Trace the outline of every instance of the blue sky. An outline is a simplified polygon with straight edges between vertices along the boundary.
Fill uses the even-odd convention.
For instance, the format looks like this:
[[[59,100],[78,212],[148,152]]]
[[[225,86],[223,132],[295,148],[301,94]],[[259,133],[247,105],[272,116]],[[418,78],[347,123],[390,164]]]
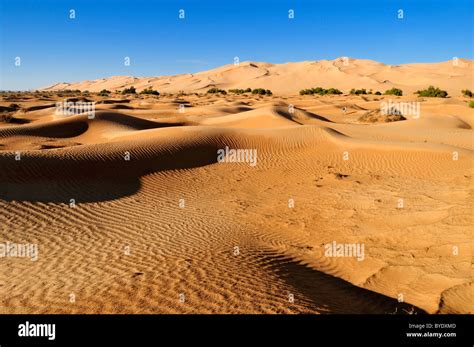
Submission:
[[[242,61],[262,61],[274,63],[309,60],[332,59],[342,56],[377,60],[389,64],[445,61],[457,57],[473,59],[473,26],[474,0],[406,0],[351,1],[345,0],[272,1],[226,0],[217,1],[197,0],[178,1],[128,0],[103,1],[95,0],[0,0],[0,90],[22,90],[41,87],[60,81],[70,82],[118,75],[155,76],[202,71],[233,62],[235,55]],[[288,19],[288,9],[295,10],[295,19]],[[69,9],[75,9],[76,19],[69,19]],[[179,9],[185,9],[185,19],[178,19]],[[404,12],[404,19],[399,20],[396,13],[401,8]],[[127,55],[131,61],[130,66],[124,66],[124,59]],[[15,57],[21,57],[21,66],[15,66]]]

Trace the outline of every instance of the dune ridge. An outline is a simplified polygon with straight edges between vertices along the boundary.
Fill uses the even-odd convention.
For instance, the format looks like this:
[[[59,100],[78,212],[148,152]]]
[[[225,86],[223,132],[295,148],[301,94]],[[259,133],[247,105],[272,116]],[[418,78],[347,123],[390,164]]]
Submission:
[[[326,88],[337,88],[347,93],[353,88],[362,88],[383,92],[394,87],[402,89],[408,95],[432,85],[437,86],[448,91],[449,95],[460,96],[462,89],[474,89],[474,72],[472,60],[464,59],[435,63],[421,63],[394,65],[389,65],[366,59],[355,59],[342,57],[332,60],[293,62],[282,64],[274,64],[259,62],[242,62],[237,65],[231,64],[206,71],[190,74],[184,74],[172,76],[145,77],[116,76],[105,78],[71,83],[61,82],[40,89],[46,91],[55,91],[67,89],[96,92],[106,89],[111,91],[124,89],[133,86],[140,91],[149,87],[164,93],[191,92],[204,92],[213,87],[225,89],[246,88],[264,88],[269,89],[278,94],[298,94],[300,90],[319,86]]]

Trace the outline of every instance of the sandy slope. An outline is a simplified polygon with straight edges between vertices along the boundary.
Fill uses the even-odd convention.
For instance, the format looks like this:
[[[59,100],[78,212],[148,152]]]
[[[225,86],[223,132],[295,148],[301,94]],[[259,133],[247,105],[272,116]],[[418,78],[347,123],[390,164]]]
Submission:
[[[0,258],[0,313],[47,312],[108,312],[239,313],[243,312],[318,313],[449,313],[474,312],[474,292],[472,282],[472,236],[473,114],[463,99],[423,99],[421,118],[391,123],[361,124],[357,117],[378,107],[385,97],[209,97],[185,96],[181,98],[135,98],[126,102],[98,101],[95,120],[81,114],[64,118],[54,115],[54,96],[48,101],[16,100],[22,108],[12,115],[29,123],[21,125],[0,124],[0,242],[38,243],[40,251],[38,262],[20,258]],[[225,147],[257,150],[259,160],[254,168],[247,163],[217,163],[216,151]],[[351,257],[326,257],[323,245],[333,242],[363,244],[366,250],[363,262]],[[187,105],[184,113],[177,112],[180,102]],[[13,160],[16,150],[23,154],[20,161]],[[288,104],[296,105],[295,112],[288,112]],[[69,207],[70,199],[75,199],[76,207]],[[403,199],[404,208],[398,208],[399,199]],[[344,151],[349,154],[349,160],[343,160]],[[453,152],[458,152],[458,160],[453,160]],[[249,67],[249,74],[260,74]],[[123,160],[128,151],[131,160]]]
[[[461,59],[439,63],[419,64],[388,65],[374,61],[348,58],[340,58],[333,60],[310,61],[280,64],[274,64],[255,62],[243,62],[237,65],[227,65],[214,69],[193,74],[186,74],[173,76],[151,77],[141,77],[117,76],[95,80],[70,83],[57,83],[42,90],[78,89],[84,91],[98,92],[103,89],[114,90],[121,90],[127,87],[134,86],[139,90],[150,87],[161,92],[169,92],[174,93],[181,91],[190,92],[194,91],[199,92],[206,91],[213,86],[225,89],[238,88],[263,88],[270,89],[277,94],[298,94],[300,90],[319,86],[327,88],[334,87],[347,93],[353,88],[364,88],[382,92],[394,87],[402,89],[406,95],[411,94],[430,85],[437,86],[448,91],[450,95],[459,96],[462,89],[474,89],[474,69],[472,60]]]

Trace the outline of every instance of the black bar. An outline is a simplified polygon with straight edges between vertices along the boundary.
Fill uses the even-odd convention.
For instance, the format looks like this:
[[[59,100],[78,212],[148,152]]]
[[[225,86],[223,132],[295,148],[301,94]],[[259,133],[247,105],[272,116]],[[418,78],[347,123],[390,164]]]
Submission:
[[[424,346],[428,345],[447,346],[473,346],[473,315],[467,315],[271,315],[90,315],[0,315],[0,346],[4,347],[29,345],[42,346],[69,346],[78,344],[88,346],[104,343],[109,346],[114,342],[135,346],[148,345],[169,345],[168,341],[173,341],[172,345],[190,342],[194,344],[212,341],[233,344],[254,345],[259,339],[265,346],[271,341],[280,342],[289,338],[293,346],[310,343],[316,346],[333,340],[335,346],[345,343],[354,343],[354,345],[405,346]],[[27,322],[37,324],[55,324],[55,339],[50,341],[47,336],[39,337],[19,337],[19,325]],[[455,333],[456,336],[435,337],[431,336],[411,337],[406,333]]]

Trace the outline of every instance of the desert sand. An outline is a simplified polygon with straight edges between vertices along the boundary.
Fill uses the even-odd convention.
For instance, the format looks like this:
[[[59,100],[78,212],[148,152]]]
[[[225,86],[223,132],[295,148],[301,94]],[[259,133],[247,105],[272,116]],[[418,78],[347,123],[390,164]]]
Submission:
[[[344,79],[336,62],[320,62],[314,69],[325,68],[337,79],[318,82],[305,69],[309,63],[279,65],[280,80],[275,80],[275,65],[244,64],[235,75],[229,66],[212,72],[223,79],[217,82],[204,73],[149,81],[117,78],[57,86],[37,93],[3,94],[0,107],[16,121],[0,122],[0,241],[38,244],[38,259],[4,257],[0,269],[1,313],[399,313],[474,313],[474,294],[472,274],[473,134],[474,113],[459,90],[472,86],[472,61],[459,61],[470,69],[458,74],[447,62],[444,69],[427,64],[392,67],[358,60],[358,72]],[[181,95],[127,96],[112,93],[110,97],[76,95],[76,99],[96,101],[95,117],[90,120],[86,114],[63,116],[55,114],[55,102],[64,100],[59,87],[93,91],[122,88],[127,85],[143,88],[149,85],[161,91],[185,90]],[[381,102],[388,101],[420,102],[420,117],[387,123],[379,111]],[[270,87],[275,94],[270,96],[185,93],[194,78],[199,89],[213,87]],[[257,150],[255,167],[246,162],[218,162],[216,152],[225,147]],[[326,256],[325,245],[335,242],[364,244],[364,258]],[[347,89],[363,87],[384,91],[392,86],[401,86],[407,96],[347,95]],[[298,89],[323,85],[343,88],[346,94],[330,96],[297,96]],[[420,98],[409,92],[431,84],[446,88],[452,98]],[[361,120],[369,112],[377,117],[369,123]]]
[[[362,88],[382,91],[395,87],[402,89],[406,95],[411,94],[430,85],[435,85],[447,91],[451,96],[461,96],[461,88],[468,88],[472,90],[474,86],[474,66],[472,60],[458,58],[454,60],[436,63],[418,63],[412,64],[390,65],[371,60],[343,57],[333,60],[294,62],[282,64],[274,64],[258,62],[242,62],[237,65],[231,64],[214,69],[197,73],[172,76],[146,77],[117,76],[73,83],[60,82],[42,89],[47,90],[77,89],[83,91],[98,92],[103,89],[112,90],[118,90],[133,86],[139,90],[149,87],[164,93],[191,92],[204,92],[213,87],[218,87],[223,89],[246,88],[265,88],[270,89],[276,94],[293,94],[302,89],[318,86],[326,88],[336,88],[348,91],[352,88]]]

